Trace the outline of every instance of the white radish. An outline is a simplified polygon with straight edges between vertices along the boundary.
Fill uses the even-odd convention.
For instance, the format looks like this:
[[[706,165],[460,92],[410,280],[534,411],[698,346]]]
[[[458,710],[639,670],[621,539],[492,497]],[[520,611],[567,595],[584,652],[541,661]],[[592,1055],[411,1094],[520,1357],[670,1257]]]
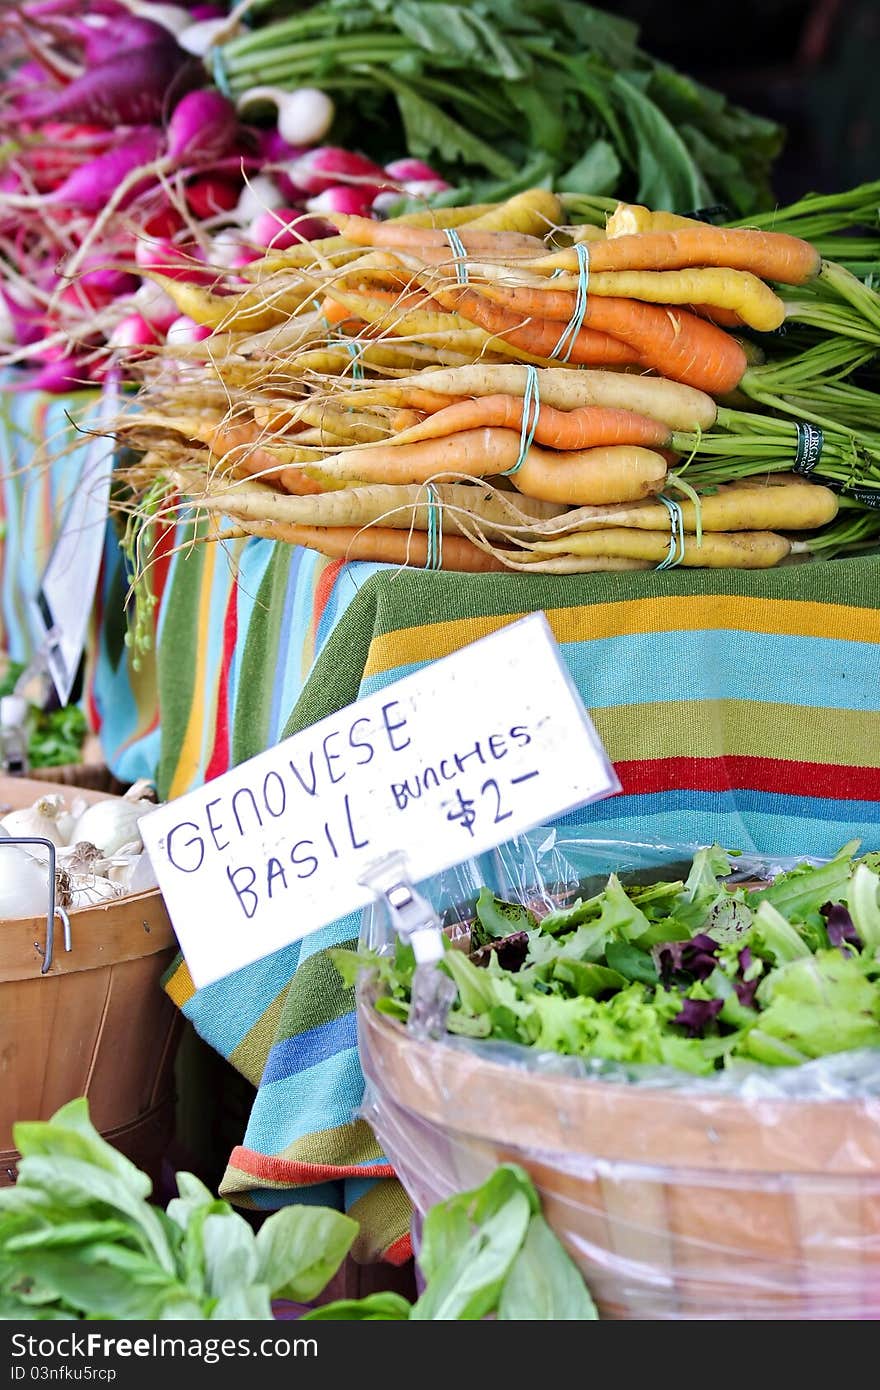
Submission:
[[[277,128],[283,139],[292,145],[312,145],[323,139],[332,125],[335,115],[335,108],[331,99],[323,92],[315,88],[303,87],[288,91],[269,86],[259,86],[247,90],[238,98],[237,107],[240,112],[248,106],[259,103],[270,103],[275,105],[277,110]]]

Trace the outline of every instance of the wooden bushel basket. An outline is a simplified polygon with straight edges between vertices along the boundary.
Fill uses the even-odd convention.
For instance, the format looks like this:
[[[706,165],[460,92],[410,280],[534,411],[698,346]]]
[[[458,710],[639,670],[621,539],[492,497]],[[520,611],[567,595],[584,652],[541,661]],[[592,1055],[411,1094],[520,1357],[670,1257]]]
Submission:
[[[584,1274],[603,1317],[647,1319],[880,1319],[880,1100],[746,1100],[687,1089],[628,1086],[534,1071],[479,1057],[479,1049],[413,1040],[400,1024],[376,1013],[369,985],[359,993],[358,1012],[359,1048],[368,1086],[364,1112],[419,1213],[448,1194],[478,1185],[499,1162],[517,1162],[529,1172],[541,1194],[545,1216]]]
[[[13,1146],[12,1127],[17,1120],[47,1119],[62,1104],[81,1095],[88,1098],[92,1121],[104,1137],[155,1178],[175,1123],[173,1067],[181,1016],[160,987],[160,977],[176,953],[176,942],[160,893],[156,890],[70,912],[72,950],[65,953],[61,925],[57,921],[51,970],[41,976],[46,937],[46,916],[0,921],[0,1187],[13,1182],[18,1154]],[[0,777],[0,804],[24,807],[56,789],[41,782]],[[105,800],[102,793],[76,788],[67,799]]]

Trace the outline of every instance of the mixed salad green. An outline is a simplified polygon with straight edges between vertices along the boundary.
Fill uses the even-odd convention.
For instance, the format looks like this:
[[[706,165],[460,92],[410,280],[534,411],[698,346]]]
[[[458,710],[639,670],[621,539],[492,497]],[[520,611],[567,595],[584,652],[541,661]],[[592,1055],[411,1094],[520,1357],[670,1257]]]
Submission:
[[[31,705],[28,721],[28,759],[31,768],[52,767],[79,762],[88,729],[85,713],[79,705],[71,705],[60,709],[46,710]],[[18,680],[25,670],[24,664],[7,660],[0,675],[0,697],[13,693]]]
[[[458,990],[447,1024],[448,1032],[478,1039],[493,1039],[541,1050],[624,1063],[665,1064],[700,1076],[724,1067],[732,1058],[789,1067],[832,1053],[880,1046],[880,851],[856,858],[860,842],[852,842],[823,865],[802,864],[766,883],[726,883],[735,868],[730,855],[716,845],[697,852],[686,880],[626,886],[613,873],[601,891],[554,910],[501,900],[483,887],[466,940],[448,940],[440,967],[450,975]],[[375,1008],[403,1022],[408,1018],[415,963],[411,948],[399,942],[394,955],[339,950],[333,953],[337,968],[350,983],[364,965],[377,971],[382,987]]]

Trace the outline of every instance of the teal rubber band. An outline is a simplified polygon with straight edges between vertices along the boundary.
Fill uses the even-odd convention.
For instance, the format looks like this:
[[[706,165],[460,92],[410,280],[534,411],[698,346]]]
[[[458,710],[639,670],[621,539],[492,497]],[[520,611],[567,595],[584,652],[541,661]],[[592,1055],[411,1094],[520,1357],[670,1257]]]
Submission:
[[[550,356],[564,361],[568,361],[583,323],[588,302],[589,266],[589,254],[588,247],[581,243],[576,243],[575,250],[578,262],[578,285],[574,310],[571,319],[561,335]]]
[[[456,229],[448,228],[444,233],[455,260],[457,284],[462,285],[468,285],[467,252]]]
[[[683,511],[680,504],[661,493],[658,498],[666,507],[670,516],[670,525],[671,529],[668,555],[656,566],[656,570],[662,570],[679,565],[684,558],[685,550]]]
[[[361,345],[359,340],[352,341],[348,339],[345,343],[345,347],[352,357],[352,380],[363,380],[364,376],[363,367],[360,358]]]
[[[232,90],[225,64],[222,47],[218,46],[212,50],[211,61],[211,71],[214,83],[220,92],[228,99],[232,98]]]
[[[523,412],[521,426],[519,455],[515,464],[509,469],[504,471],[500,476],[508,476],[517,472],[523,465],[534,440],[540,413],[540,397],[539,380],[536,367],[529,364],[526,368],[526,384],[523,396]]]
[[[442,570],[442,511],[440,502],[434,487],[428,483],[426,490],[428,501],[427,547],[426,561],[424,568],[430,570]]]

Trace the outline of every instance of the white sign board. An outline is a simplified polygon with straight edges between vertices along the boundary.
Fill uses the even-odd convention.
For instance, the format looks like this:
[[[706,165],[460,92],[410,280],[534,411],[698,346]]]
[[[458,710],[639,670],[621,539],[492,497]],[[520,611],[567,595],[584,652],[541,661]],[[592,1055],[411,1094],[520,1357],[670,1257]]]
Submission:
[[[115,440],[99,433],[91,440],[83,467],[44,572],[35,602],[39,636],[45,647],[47,665],[62,706],[68,703],[84,648],[103,556],[115,446]],[[118,411],[118,392],[114,382],[108,381],[104,388],[93,429],[103,431]]]
[[[323,720],[190,793],[158,808],[141,821],[141,831],[193,980],[199,988],[368,903],[371,893],[358,881],[368,864],[394,851],[403,851],[414,884],[566,811],[620,790],[619,782],[564,665],[544,614],[538,613],[515,622]]]

